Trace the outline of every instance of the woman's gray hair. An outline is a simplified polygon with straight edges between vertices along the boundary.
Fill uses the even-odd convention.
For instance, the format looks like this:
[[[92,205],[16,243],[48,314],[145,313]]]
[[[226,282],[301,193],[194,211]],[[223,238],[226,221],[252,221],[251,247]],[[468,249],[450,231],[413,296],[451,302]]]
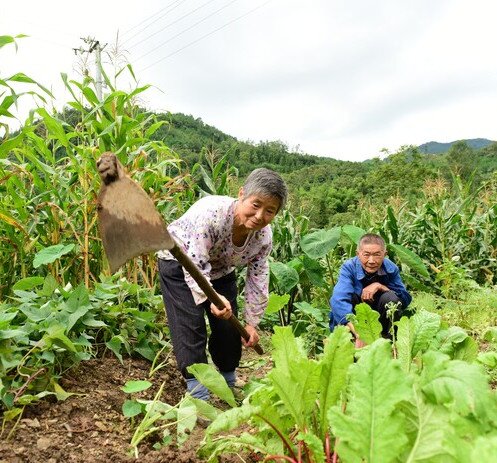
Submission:
[[[278,173],[266,168],[257,168],[250,173],[243,186],[243,197],[246,198],[253,195],[258,195],[266,197],[273,197],[278,199],[280,203],[279,210],[285,206],[288,194],[287,186],[282,178]]]

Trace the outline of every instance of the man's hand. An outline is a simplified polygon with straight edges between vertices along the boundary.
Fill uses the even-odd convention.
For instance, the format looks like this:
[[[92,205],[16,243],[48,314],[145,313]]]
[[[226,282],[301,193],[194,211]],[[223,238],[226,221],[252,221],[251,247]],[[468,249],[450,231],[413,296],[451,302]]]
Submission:
[[[246,325],[245,328],[250,337],[248,341],[242,338],[242,342],[245,347],[251,347],[258,343],[259,341],[259,336],[257,332],[256,328],[250,325]]]
[[[232,311],[231,306],[229,302],[224,296],[220,295],[219,296],[224,304],[224,308],[221,309],[217,307],[213,304],[211,303],[210,309],[212,314],[218,318],[227,320],[231,317],[232,313]]]
[[[389,291],[389,288],[385,286],[378,282],[375,282],[365,287],[362,292],[361,297],[362,301],[366,302],[370,302],[374,300],[374,295],[379,291],[383,292],[388,291]]]
[[[355,329],[354,325],[350,322],[346,324],[352,334],[355,340],[354,342],[355,346],[356,349],[361,348],[366,346],[367,345],[364,341],[360,339]]]

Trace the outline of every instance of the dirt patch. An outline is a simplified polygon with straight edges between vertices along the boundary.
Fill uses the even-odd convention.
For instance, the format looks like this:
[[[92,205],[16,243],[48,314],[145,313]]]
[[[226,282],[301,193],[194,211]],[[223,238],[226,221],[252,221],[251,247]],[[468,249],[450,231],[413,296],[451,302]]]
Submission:
[[[65,374],[59,383],[66,391],[76,394],[61,402],[44,400],[26,409],[11,439],[0,441],[0,463],[100,463],[108,461],[115,463],[134,462],[138,461],[129,452],[129,445],[133,432],[130,421],[123,416],[121,409],[123,402],[130,397],[120,389],[126,382],[133,379],[148,379],[150,363],[143,359],[125,359],[123,366],[114,356],[86,361]],[[158,450],[153,449],[154,438],[140,445],[139,461],[146,463],[195,463],[204,461],[197,457],[196,452],[203,435],[202,428],[196,428],[186,443],[179,449],[174,445]],[[152,398],[164,381],[165,383],[161,400],[170,404],[178,403],[185,391],[184,381],[171,360],[168,366],[155,373],[152,381],[155,385],[144,393],[144,397]],[[268,368],[268,358],[263,359],[245,350],[238,376],[243,383],[254,376],[262,376]],[[225,463],[240,461],[226,457]]]

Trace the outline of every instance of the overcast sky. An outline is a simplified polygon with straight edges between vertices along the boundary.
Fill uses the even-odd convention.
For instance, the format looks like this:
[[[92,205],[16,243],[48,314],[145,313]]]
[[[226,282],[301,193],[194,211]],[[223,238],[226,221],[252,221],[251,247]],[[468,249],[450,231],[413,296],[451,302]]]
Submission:
[[[401,145],[482,137],[497,140],[497,59],[495,51],[497,42],[497,2],[493,0],[300,0],[137,0],[68,2],[58,0],[47,2],[2,0],[0,4],[0,35],[28,34],[30,38],[19,40],[19,52],[8,46],[0,50],[0,78],[22,71],[54,90],[59,103],[70,100],[61,83],[60,72],[76,77],[81,60],[72,50],[84,45],[80,37],[92,36],[106,44],[106,51],[114,48],[118,30],[120,46],[133,66],[141,84],[150,83],[155,87],[144,94],[144,103],[150,109],[191,114],[241,140],[279,140],[306,153],[350,160],[362,160],[377,156],[383,147],[394,153]],[[90,58],[90,72],[95,72]]]

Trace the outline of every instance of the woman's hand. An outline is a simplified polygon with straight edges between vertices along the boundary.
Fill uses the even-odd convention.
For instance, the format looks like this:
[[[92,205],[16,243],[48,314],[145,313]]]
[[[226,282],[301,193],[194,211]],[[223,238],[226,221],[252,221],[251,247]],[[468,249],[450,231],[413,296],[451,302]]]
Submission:
[[[242,342],[245,347],[251,347],[258,343],[259,341],[259,336],[257,331],[256,328],[250,325],[246,325],[245,328],[250,337],[246,342],[246,340],[242,338]]]
[[[229,302],[224,296],[220,295],[219,296],[222,301],[225,307],[221,309],[217,307],[212,303],[211,304],[210,309],[212,314],[218,318],[226,320],[230,318],[232,314],[232,311],[231,306]]]

